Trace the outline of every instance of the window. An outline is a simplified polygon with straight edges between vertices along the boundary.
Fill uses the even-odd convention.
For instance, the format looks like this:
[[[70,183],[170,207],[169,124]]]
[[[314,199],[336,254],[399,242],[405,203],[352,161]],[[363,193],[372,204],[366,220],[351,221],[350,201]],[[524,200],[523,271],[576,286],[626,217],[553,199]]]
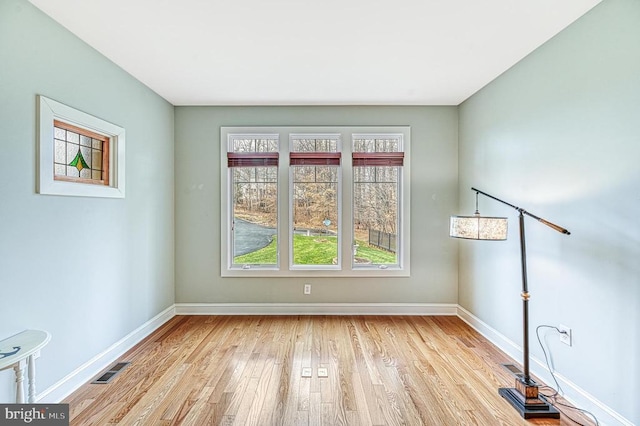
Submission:
[[[291,268],[314,269],[321,267],[339,269],[340,235],[339,231],[340,191],[340,135],[290,134],[290,186],[291,190],[290,201],[293,232],[289,234],[291,250]]]
[[[259,127],[251,128],[223,127],[221,131],[221,187],[222,191],[221,232],[223,236],[221,247],[222,276],[409,276],[409,207],[410,203],[408,154],[410,131],[409,127]]]
[[[63,122],[58,120],[54,120],[54,179],[92,184],[109,185],[109,144],[110,138]]]
[[[377,135],[353,134],[353,207],[354,263],[354,267],[372,264],[378,265],[383,268],[398,264],[398,237],[400,229],[400,205],[402,168],[404,163],[403,135],[399,134]],[[370,246],[384,249],[380,252],[358,255],[360,245],[364,240]]]
[[[232,267],[241,267],[245,269],[269,266],[278,264],[277,236],[278,222],[277,188],[278,180],[279,140],[277,134],[257,135],[229,135],[229,151],[227,155],[227,165],[230,176],[230,210],[231,216],[229,232],[231,251],[234,255],[229,257]]]
[[[119,198],[123,198],[125,194],[125,129],[42,96],[38,96],[39,113],[38,122],[39,129],[38,180],[38,193],[43,194]]]

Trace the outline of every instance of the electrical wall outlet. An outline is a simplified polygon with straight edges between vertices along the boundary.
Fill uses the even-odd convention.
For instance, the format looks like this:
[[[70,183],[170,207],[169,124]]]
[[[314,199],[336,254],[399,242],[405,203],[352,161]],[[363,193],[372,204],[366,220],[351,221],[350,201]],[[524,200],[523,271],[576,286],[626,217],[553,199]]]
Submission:
[[[559,325],[558,328],[560,331],[560,341],[565,344],[569,346],[572,346],[572,332],[571,328],[568,327],[563,325]]]
[[[311,284],[304,284],[304,290],[303,290],[305,295],[310,295],[311,293]]]

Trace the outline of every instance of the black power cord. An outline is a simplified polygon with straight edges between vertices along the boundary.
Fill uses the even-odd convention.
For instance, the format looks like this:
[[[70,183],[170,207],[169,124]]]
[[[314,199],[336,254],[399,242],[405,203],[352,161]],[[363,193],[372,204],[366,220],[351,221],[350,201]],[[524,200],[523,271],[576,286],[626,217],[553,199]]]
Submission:
[[[556,386],[556,388],[549,386],[544,386],[545,388],[549,388],[554,392],[550,395],[542,394],[543,396],[551,401],[554,406],[570,420],[574,423],[581,426],[586,426],[572,418],[564,411],[557,406],[560,406],[575,410],[581,413],[592,417],[595,422],[596,426],[600,425],[596,416],[587,410],[575,407],[561,402],[557,400],[557,396],[562,396],[564,393],[557,379],[551,366],[544,346],[540,337],[539,329],[544,328],[555,329],[560,334],[566,333],[562,331],[557,327],[548,325],[539,325],[536,329],[536,335],[539,343],[544,355],[546,364]]]

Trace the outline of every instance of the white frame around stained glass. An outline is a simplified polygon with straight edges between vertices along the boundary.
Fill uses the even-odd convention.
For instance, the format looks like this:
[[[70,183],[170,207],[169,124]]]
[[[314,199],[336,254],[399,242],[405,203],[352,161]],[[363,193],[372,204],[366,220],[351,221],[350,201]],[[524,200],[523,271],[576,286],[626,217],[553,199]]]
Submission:
[[[37,192],[41,194],[54,195],[95,197],[116,198],[125,198],[125,129],[121,127],[43,96],[38,95],[38,163]],[[109,139],[109,170],[108,185],[99,185],[74,181],[59,180],[54,178],[54,124],[55,120],[95,133],[105,136]]]

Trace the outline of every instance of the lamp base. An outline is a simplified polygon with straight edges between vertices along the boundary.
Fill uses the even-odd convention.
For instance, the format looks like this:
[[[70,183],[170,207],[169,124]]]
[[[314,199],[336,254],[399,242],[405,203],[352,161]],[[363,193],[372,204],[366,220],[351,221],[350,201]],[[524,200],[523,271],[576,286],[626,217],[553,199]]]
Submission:
[[[534,398],[526,398],[518,389],[512,388],[499,388],[499,394],[507,400],[520,414],[524,419],[537,418],[560,418],[560,412],[548,402],[546,400],[542,395],[537,396]]]

